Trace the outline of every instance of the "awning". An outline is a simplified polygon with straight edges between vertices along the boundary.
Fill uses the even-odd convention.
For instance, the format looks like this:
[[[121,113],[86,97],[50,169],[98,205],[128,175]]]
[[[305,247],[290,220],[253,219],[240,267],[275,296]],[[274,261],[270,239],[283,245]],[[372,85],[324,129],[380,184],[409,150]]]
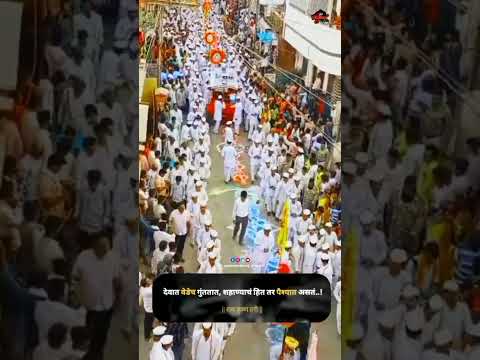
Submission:
[[[261,42],[271,44],[275,41],[277,40],[277,38],[276,33],[270,30],[265,31],[261,32],[260,32],[257,34]]]

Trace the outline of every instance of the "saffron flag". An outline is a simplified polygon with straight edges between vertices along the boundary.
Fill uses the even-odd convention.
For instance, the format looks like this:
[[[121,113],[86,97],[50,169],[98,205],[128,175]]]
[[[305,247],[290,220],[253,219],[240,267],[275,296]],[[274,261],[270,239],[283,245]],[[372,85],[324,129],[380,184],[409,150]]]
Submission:
[[[281,218],[280,224],[280,228],[277,240],[277,245],[279,249],[280,253],[280,256],[283,257],[287,244],[289,237],[289,230],[290,208],[290,199],[287,199],[287,200],[284,205]]]
[[[345,339],[350,338],[352,324],[355,319],[356,298],[357,290],[357,271],[359,264],[359,247],[357,235],[355,230],[351,230],[347,237],[347,242],[345,252],[343,253],[342,266],[342,293],[341,295],[343,304],[342,305],[341,319],[342,325],[342,337],[342,347],[345,346]]]

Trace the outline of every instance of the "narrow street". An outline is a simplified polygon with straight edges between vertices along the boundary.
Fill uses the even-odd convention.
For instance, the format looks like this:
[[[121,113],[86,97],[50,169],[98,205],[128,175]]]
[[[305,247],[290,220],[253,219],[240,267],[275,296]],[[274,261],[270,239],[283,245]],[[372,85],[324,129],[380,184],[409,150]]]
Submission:
[[[249,268],[245,266],[237,266],[232,264],[230,258],[240,256],[246,256],[247,250],[239,245],[238,242],[232,240],[232,211],[236,193],[244,188],[236,185],[225,184],[223,174],[223,161],[218,150],[223,143],[223,137],[211,134],[212,143],[210,155],[212,160],[212,173],[208,184],[209,208],[212,213],[213,221],[213,227],[217,230],[222,241],[222,262],[225,273],[249,272]],[[255,354],[252,360],[269,359],[269,346],[265,332],[269,325],[265,323],[239,323],[236,327],[235,333],[226,346],[224,360],[244,360],[246,351],[248,355]],[[333,303],[331,315],[324,323],[312,325],[317,331],[319,339],[318,354],[322,354],[322,358],[329,359],[340,359],[341,354],[340,339],[336,330],[335,306]],[[185,251],[185,272],[196,272],[198,264],[196,258],[197,254],[192,246],[186,246]],[[140,314],[139,325],[140,332],[139,337],[140,360],[147,360],[151,345],[143,340],[143,314]],[[243,132],[237,140],[237,148],[245,148],[240,158],[240,166],[245,166],[246,173],[250,175],[250,169],[246,153],[248,144]],[[184,359],[191,359],[189,338],[186,345]],[[119,352],[118,359],[127,359],[124,352]],[[255,189],[255,185],[245,188],[250,194]],[[190,323],[190,334],[193,327]],[[274,230],[276,224],[272,223]],[[115,349],[111,351],[119,351]]]

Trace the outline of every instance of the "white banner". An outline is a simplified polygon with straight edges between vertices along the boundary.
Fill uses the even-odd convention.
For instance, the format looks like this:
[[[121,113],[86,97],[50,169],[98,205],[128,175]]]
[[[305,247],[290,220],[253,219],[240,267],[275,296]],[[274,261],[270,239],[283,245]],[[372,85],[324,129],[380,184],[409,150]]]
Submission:
[[[139,142],[145,142],[147,138],[147,133],[148,115],[149,105],[141,104],[139,104]]]
[[[16,2],[0,1],[0,24],[2,24],[2,29],[0,32],[0,43],[5,51],[2,51],[2,65],[0,68],[0,90],[15,90],[17,86],[18,61],[19,57],[19,47],[22,17],[23,4]]]

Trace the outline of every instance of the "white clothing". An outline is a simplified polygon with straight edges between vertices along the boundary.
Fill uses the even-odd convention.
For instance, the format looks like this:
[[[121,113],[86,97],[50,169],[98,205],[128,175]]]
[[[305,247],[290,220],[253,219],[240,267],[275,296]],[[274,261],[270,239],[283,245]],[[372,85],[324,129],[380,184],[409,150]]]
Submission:
[[[99,259],[91,249],[80,252],[72,271],[73,286],[79,292],[82,304],[89,310],[98,311],[109,310],[112,308],[114,300],[114,279],[119,279],[119,263],[113,252],[109,251],[103,258]]]
[[[188,231],[188,227],[187,225],[189,221],[190,216],[187,210],[186,210],[182,213],[177,209],[171,213],[170,218],[170,223],[175,234],[176,235],[186,235]]]
[[[153,290],[152,286],[147,286],[149,287],[141,287],[139,291],[139,297],[143,304],[144,311],[148,313],[153,313]]]
[[[192,360],[219,360],[221,356],[222,339],[220,337],[216,332],[212,331],[208,339],[205,339],[202,329],[193,334],[192,341],[192,351],[191,349]]]
[[[337,331],[340,336],[341,334],[341,281],[338,281],[335,286],[333,291],[333,295],[336,301],[337,310],[336,311]]]
[[[255,247],[253,257],[253,264],[255,267],[254,272],[260,273],[264,271],[265,266],[273,249],[275,245],[275,240],[272,232],[267,236],[265,235],[264,230],[260,230],[256,235],[255,242]]]
[[[303,261],[302,268],[301,272],[307,274],[311,274],[315,273],[316,269],[317,249],[316,247],[312,247],[309,243],[305,245],[305,247]]]
[[[70,328],[77,326],[85,326],[86,320],[86,310],[81,308],[77,310],[70,307],[60,302],[47,300],[43,301],[38,301],[35,309],[34,316],[38,331],[39,342],[48,341],[48,332],[54,323],[61,323]]]
[[[233,210],[233,214],[232,216],[234,220],[236,216],[241,217],[247,217],[249,214],[250,207],[250,203],[248,199],[247,199],[243,202],[241,198],[239,198],[235,200]]]
[[[215,266],[211,266],[208,260],[202,264],[201,265],[199,271],[198,269],[198,273],[207,274],[219,274],[223,273],[223,267],[217,260],[214,265]]]

